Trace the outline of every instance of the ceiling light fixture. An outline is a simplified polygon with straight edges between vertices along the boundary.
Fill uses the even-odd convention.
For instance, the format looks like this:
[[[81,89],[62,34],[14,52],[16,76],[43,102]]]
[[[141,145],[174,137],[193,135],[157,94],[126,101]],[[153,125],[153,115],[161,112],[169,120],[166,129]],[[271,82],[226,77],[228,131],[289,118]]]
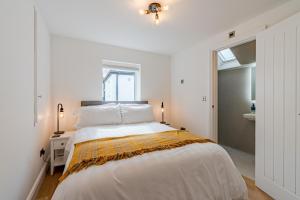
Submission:
[[[161,6],[161,4],[156,2],[149,4],[148,9],[144,10],[140,10],[139,12],[142,16],[143,15],[155,14],[155,16],[154,20],[157,25],[161,22],[160,21],[159,13],[163,11],[167,11],[169,8],[169,6],[168,5],[164,6]]]

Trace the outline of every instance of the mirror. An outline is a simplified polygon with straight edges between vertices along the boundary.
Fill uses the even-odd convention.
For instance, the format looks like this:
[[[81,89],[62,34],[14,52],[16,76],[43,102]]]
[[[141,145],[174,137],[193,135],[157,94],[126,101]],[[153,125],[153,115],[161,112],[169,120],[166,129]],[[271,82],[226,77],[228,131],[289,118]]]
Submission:
[[[251,70],[251,100],[254,101],[256,100],[256,67],[252,67]]]

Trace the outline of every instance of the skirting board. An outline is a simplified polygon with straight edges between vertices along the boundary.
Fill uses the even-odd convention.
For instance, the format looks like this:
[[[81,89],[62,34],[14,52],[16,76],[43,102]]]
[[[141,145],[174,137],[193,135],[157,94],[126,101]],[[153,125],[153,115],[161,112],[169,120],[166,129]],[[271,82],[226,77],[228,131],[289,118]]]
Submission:
[[[34,200],[36,197],[40,187],[46,175],[47,168],[48,168],[49,159],[48,157],[47,162],[44,162],[44,163],[37,178],[36,179],[26,199],[27,200]]]

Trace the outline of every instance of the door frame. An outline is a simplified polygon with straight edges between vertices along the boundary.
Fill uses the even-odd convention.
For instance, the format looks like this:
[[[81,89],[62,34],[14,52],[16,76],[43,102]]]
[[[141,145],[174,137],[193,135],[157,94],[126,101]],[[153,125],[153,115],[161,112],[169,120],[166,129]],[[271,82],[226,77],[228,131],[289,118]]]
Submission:
[[[264,27],[251,33],[243,37],[231,39],[228,39],[221,44],[216,46],[210,50],[210,80],[211,78],[210,85],[210,136],[217,144],[218,142],[218,81],[217,56],[217,52],[224,49],[229,48],[243,44],[251,41],[256,40],[256,34],[266,29],[266,27]]]

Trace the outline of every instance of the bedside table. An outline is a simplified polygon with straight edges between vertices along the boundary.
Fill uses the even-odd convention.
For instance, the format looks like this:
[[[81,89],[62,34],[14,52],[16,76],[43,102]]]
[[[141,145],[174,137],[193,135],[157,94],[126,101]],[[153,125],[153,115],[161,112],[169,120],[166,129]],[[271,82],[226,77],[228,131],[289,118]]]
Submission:
[[[60,166],[65,165],[67,158],[67,156],[65,156],[65,148],[66,144],[71,136],[76,132],[74,131],[66,131],[66,132],[58,137],[51,137],[50,140],[50,145],[51,163],[50,170],[52,176],[54,172],[54,168],[57,166]]]

